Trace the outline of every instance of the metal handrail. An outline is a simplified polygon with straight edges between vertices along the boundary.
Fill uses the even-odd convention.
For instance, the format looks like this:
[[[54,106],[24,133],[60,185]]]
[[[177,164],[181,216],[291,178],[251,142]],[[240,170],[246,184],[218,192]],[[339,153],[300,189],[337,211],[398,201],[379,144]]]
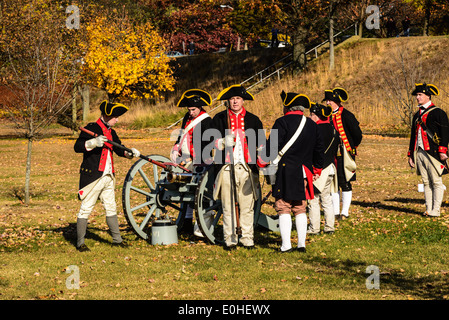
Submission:
[[[306,55],[312,52],[314,50],[316,55],[316,50],[320,47],[329,42],[329,39],[326,40],[316,46],[305,53]],[[353,24],[339,32],[332,37],[334,38],[336,37],[350,28],[358,26],[357,25],[357,23],[355,23]],[[317,58],[317,55],[316,56]]]

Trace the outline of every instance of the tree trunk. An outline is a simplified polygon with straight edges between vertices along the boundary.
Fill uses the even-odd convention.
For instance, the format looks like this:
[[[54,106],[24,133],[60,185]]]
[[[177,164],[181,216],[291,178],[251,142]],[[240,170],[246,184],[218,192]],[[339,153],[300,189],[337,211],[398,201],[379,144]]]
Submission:
[[[29,138],[28,139],[27,155],[26,162],[26,166],[25,185],[25,204],[29,206],[30,200],[30,186],[31,166],[31,161],[32,147],[32,143],[33,137]]]
[[[425,6],[424,28],[423,26],[423,36],[427,36],[429,35],[429,31],[430,17],[431,13],[430,8],[430,3],[426,2]]]
[[[361,8],[361,12],[360,21],[358,23],[358,34],[361,39],[363,36],[363,25],[364,27],[366,20],[365,22],[366,6],[367,6],[366,4],[362,4]]]
[[[82,100],[83,116],[82,120],[85,122],[90,111],[90,89],[89,85],[85,85],[87,84],[83,85],[82,86],[81,96]]]
[[[363,20],[361,23],[359,20],[358,27],[358,35],[361,39],[363,36],[363,28],[364,24]]]
[[[76,98],[77,90],[76,86],[73,87],[72,96],[72,123],[75,124],[77,120],[77,109]],[[73,134],[77,133],[75,132],[77,131],[73,130]]]
[[[330,8],[329,27],[329,68],[331,71],[334,70],[335,65],[334,64],[334,13],[334,1],[331,1]]]
[[[302,27],[298,26],[293,35],[293,60],[295,64],[295,68],[297,72],[298,71],[306,67],[307,61],[305,45],[305,41],[307,34],[306,30]]]

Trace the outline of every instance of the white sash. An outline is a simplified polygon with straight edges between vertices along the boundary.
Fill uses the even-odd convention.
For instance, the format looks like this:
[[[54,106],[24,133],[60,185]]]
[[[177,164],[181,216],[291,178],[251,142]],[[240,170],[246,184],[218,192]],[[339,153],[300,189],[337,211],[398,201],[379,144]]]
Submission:
[[[181,148],[182,150],[184,139],[190,130],[203,120],[209,117],[210,117],[207,113],[203,113],[203,114],[194,119],[185,129],[181,129],[179,135],[180,139],[179,140],[179,145]]]
[[[277,156],[272,162],[273,165],[277,165],[282,157],[296,140],[302,131],[306,122],[306,118],[304,114],[303,117],[299,126],[295,133],[292,137],[282,149],[278,154]]]
[[[194,119],[185,129],[181,129],[180,134],[178,135],[182,136],[180,142],[188,132],[195,126],[200,122],[206,118],[211,116],[208,115],[210,114],[204,113],[203,114]]]

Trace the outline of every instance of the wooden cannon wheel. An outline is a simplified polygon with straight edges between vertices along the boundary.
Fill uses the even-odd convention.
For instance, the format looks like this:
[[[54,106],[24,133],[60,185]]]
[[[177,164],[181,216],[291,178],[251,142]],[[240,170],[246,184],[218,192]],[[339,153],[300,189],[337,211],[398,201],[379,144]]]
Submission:
[[[149,223],[152,218],[158,218],[163,214],[170,214],[176,218],[183,209],[182,207],[178,207],[171,203],[163,202],[161,195],[165,192],[165,187],[158,183],[161,179],[161,175],[164,169],[159,166],[149,162],[143,158],[134,163],[128,172],[123,186],[122,197],[122,204],[126,220],[136,234],[143,239],[148,239],[148,235]],[[169,158],[159,155],[151,155],[147,158],[160,162],[170,162]],[[182,172],[182,170],[176,167],[172,170],[178,172]]]
[[[167,171],[163,168],[144,159],[140,159],[134,163],[128,172],[123,186],[122,197],[123,208],[127,222],[136,234],[143,239],[147,239],[152,219],[162,216],[175,220],[178,227],[182,224],[188,202],[182,201],[190,197],[189,203],[193,203],[196,222],[206,241],[213,244],[223,244],[222,213],[221,201],[213,199],[213,188],[216,176],[214,166],[208,167],[198,180],[198,184],[193,194],[188,195],[178,192],[179,184],[175,183],[170,184],[165,181]],[[261,226],[272,231],[278,231],[278,222],[271,211],[269,215],[262,213],[272,210],[272,206],[263,203],[262,194],[266,195],[267,185],[262,191],[258,188],[258,198],[254,206],[254,221],[255,227]],[[171,162],[168,158],[160,155],[149,155],[148,159],[163,163]],[[170,201],[164,200],[164,194],[178,194],[178,205]],[[184,171],[177,167],[172,167],[173,172],[181,173]],[[260,180],[263,181],[263,175]]]
[[[213,197],[213,187],[216,175],[214,166],[211,166],[202,176],[199,181],[195,196],[195,218],[202,233],[205,237],[207,241],[213,244],[223,244],[223,231],[220,219],[223,213],[220,199],[214,200]],[[263,183],[257,187],[258,196],[254,206],[254,227],[260,227],[259,226],[272,231],[279,231],[278,221],[277,217],[273,214],[274,210],[271,205],[264,204],[264,197],[262,196],[262,192],[267,192],[271,187],[265,185],[264,190],[260,190]],[[267,215],[261,211],[270,211],[271,215]],[[262,175],[259,179],[263,182],[264,177]]]

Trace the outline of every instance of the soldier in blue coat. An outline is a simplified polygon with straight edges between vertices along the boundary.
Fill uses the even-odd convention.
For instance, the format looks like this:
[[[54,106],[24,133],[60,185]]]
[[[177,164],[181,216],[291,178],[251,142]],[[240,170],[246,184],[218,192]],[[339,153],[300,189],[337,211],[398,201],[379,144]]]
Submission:
[[[258,195],[257,191],[258,185],[258,169],[256,163],[259,130],[263,132],[263,126],[261,120],[254,114],[246,110],[244,106],[245,102],[255,99],[242,85],[233,85],[223,90],[216,99],[228,102],[228,109],[217,114],[213,119],[212,126],[219,133],[215,140],[215,153],[214,158],[217,175],[215,184],[214,197],[221,199],[223,210],[223,233],[226,250],[234,250],[237,244],[241,243],[245,249],[254,249],[254,205]]]
[[[77,242],[76,246],[79,251],[89,251],[90,249],[85,245],[84,240],[87,229],[88,218],[92,211],[98,199],[100,199],[106,211],[106,221],[111,232],[113,240],[113,244],[123,246],[124,244],[120,234],[118,222],[115,198],[115,171],[113,157],[114,152],[119,156],[130,158],[140,156],[140,152],[132,147],[133,155],[122,149],[114,146],[107,141],[113,141],[121,145],[119,137],[112,127],[117,123],[118,117],[128,111],[128,107],[118,103],[110,103],[103,101],[100,105],[101,117],[95,122],[89,123],[85,128],[98,135],[93,137],[83,131],[79,136],[74,145],[74,152],[83,154],[83,160],[80,169],[80,175],[78,197],[82,202],[77,218]]]
[[[424,193],[426,206],[426,210],[423,215],[431,217],[436,217],[440,216],[440,210],[443,199],[445,187],[441,176],[448,173],[447,167],[449,135],[449,124],[448,117],[445,111],[435,106],[431,99],[432,96],[439,95],[439,90],[435,85],[423,83],[415,84],[415,88],[412,93],[416,98],[419,110],[415,113],[412,121],[411,136],[408,154],[410,167],[416,168],[417,174],[421,175],[424,187]]]
[[[325,96],[323,100],[326,104],[332,108],[332,113],[330,117],[331,123],[339,134],[340,146],[337,155],[337,168],[338,186],[341,191],[342,206],[340,212],[340,194],[337,192],[333,193],[333,206],[335,211],[335,215],[339,215],[340,218],[347,218],[349,215],[349,210],[352,200],[352,181],[356,181],[356,165],[355,161],[357,153],[357,149],[362,140],[362,132],[358,121],[353,113],[342,105],[348,100],[348,93],[342,88],[335,88],[332,90],[325,90]]]
[[[321,209],[323,210],[325,219],[324,230],[325,233],[333,233],[335,230],[335,218],[332,200],[332,192],[336,192],[338,185],[336,174],[336,159],[337,149],[340,143],[340,140],[334,127],[330,124],[329,117],[333,110],[329,106],[325,106],[318,103],[312,103],[310,110],[310,118],[317,123],[325,149],[324,154],[323,170],[319,178],[314,181],[315,193],[314,199],[310,200],[308,204],[309,223],[308,234],[320,234],[320,223]]]
[[[199,165],[212,162],[212,155],[202,153],[210,141],[203,139],[204,133],[211,127],[212,119],[204,108],[212,103],[212,99],[209,93],[203,90],[197,89],[189,89],[183,93],[178,102],[177,107],[186,107],[187,111],[182,121],[181,130],[170,154],[170,158],[173,163],[178,163],[185,166],[189,169],[193,169],[193,165]],[[180,231],[190,234],[193,233],[199,237],[203,237],[196,221],[194,227],[192,223],[193,219],[193,206],[188,205],[186,210],[184,222]]]
[[[312,120],[304,115],[304,110],[310,108],[311,104],[309,98],[303,94],[287,93],[283,91],[281,97],[283,104],[284,116],[276,120],[272,128],[265,148],[258,160],[259,167],[265,167],[271,162],[276,162],[278,151],[283,149],[286,144],[292,141],[290,146],[279,160],[275,182],[272,188],[272,194],[275,198],[275,209],[279,216],[279,227],[282,241],[281,252],[289,252],[293,250],[291,242],[292,219],[291,212],[295,215],[295,222],[298,235],[297,249],[304,252],[307,228],[307,219],[306,212],[307,200],[314,198],[313,180],[318,178],[323,167],[324,148],[317,124]],[[299,136],[294,141],[290,140],[295,134],[303,121],[305,121]]]

